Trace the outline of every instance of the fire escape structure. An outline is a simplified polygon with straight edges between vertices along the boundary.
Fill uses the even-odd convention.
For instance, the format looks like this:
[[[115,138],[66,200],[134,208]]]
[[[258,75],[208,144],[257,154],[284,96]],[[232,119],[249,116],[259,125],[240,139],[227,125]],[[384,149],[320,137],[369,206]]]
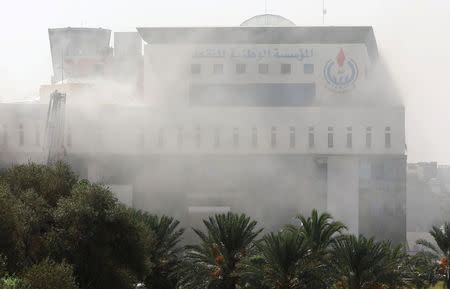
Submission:
[[[65,114],[66,94],[61,93],[56,90],[50,95],[50,100],[48,109],[46,127],[46,132],[45,151],[47,159],[47,165],[53,165],[57,162],[61,160],[65,157],[66,153],[64,146],[64,136],[65,118]]]

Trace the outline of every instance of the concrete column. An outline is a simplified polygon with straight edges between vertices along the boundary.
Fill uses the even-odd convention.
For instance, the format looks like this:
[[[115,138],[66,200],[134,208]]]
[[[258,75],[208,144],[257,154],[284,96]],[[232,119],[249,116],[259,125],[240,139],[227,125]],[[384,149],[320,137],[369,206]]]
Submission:
[[[345,223],[348,227],[349,233],[358,235],[359,215],[359,163],[357,158],[342,156],[328,156],[327,173],[328,178],[327,187],[327,210],[335,219]]]

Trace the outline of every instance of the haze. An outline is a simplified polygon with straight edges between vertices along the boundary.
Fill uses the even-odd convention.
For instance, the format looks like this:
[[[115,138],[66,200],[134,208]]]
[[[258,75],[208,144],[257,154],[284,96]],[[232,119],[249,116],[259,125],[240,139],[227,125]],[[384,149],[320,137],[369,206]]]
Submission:
[[[326,6],[327,11],[325,25],[370,25],[374,27],[380,54],[388,66],[403,98],[406,108],[406,131],[408,162],[429,161],[450,164],[450,139],[448,132],[450,117],[448,110],[450,104],[448,83],[450,62],[450,42],[447,36],[447,29],[450,25],[450,1],[390,0],[369,1],[353,0],[327,0]],[[135,31],[136,26],[236,26],[246,19],[265,12],[265,0],[229,1],[209,1],[203,0],[179,1],[110,1],[102,0],[92,1],[82,0],[74,2],[54,1],[19,1],[4,2],[0,19],[0,33],[2,37],[0,48],[0,101],[14,101],[37,98],[39,85],[51,82],[51,62],[47,28],[52,27],[102,27],[118,31]],[[292,20],[299,26],[322,26],[322,1],[267,0],[267,13],[279,14]]]

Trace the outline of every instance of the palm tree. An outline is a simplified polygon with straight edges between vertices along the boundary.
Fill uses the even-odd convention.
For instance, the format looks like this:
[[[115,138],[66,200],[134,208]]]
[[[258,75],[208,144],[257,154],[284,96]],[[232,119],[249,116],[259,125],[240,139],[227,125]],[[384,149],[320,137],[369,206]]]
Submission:
[[[450,289],[450,267],[449,263],[450,255],[450,222],[445,222],[441,228],[434,226],[430,232],[431,235],[434,239],[437,245],[437,246],[430,242],[426,240],[422,239],[417,241],[416,243],[423,246],[428,250],[430,258],[434,259],[438,265],[433,268],[430,268],[430,270],[435,271],[439,278],[443,280],[447,289]]]
[[[316,279],[317,263],[311,262],[311,252],[304,236],[294,232],[284,231],[276,234],[272,233],[265,235],[260,243],[257,245],[260,256],[247,261],[244,268],[246,272],[245,277],[247,277],[253,288],[285,289],[292,288],[318,288],[310,282]]]
[[[237,266],[248,256],[251,255],[255,247],[254,241],[262,229],[256,229],[257,223],[244,214],[239,215],[230,212],[226,214],[219,214],[202,221],[207,229],[206,233],[194,228],[194,231],[200,239],[200,245],[186,246],[186,261],[183,267],[183,277],[179,284],[184,288],[219,288],[234,289],[241,280],[241,272]]]
[[[338,221],[334,221],[331,215],[325,212],[319,214],[317,210],[313,209],[310,216],[307,217],[300,214],[296,216],[296,219],[300,221],[300,225],[298,227],[293,225],[286,225],[286,228],[292,232],[296,232],[304,236],[307,243],[312,253],[312,262],[315,263],[317,268],[314,270],[316,278],[315,280],[311,280],[310,283],[314,285],[315,288],[326,288],[331,281],[329,272],[330,262],[328,252],[330,247],[346,228],[344,224]]]
[[[352,289],[394,288],[403,288],[404,284],[403,281],[405,276],[404,263],[406,253],[401,244],[392,250],[390,242],[376,242],[373,238],[367,239],[361,235],[358,238],[353,235],[347,235],[336,240],[332,247],[331,253],[333,261],[332,265],[335,272],[337,281],[336,286]]]
[[[324,212],[319,215],[318,211],[315,209],[313,209],[310,217],[306,217],[300,214],[295,218],[301,222],[300,226],[298,227],[291,225],[287,225],[287,229],[295,232],[299,232],[304,235],[311,249],[315,254],[319,254],[324,253],[335,240],[338,235],[347,228],[344,224],[338,221],[333,221],[332,216],[328,213]]]
[[[149,227],[154,234],[154,244],[150,253],[153,266],[150,275],[145,278],[144,282],[147,288],[156,288],[167,289],[176,288],[177,279],[177,271],[180,260],[179,258],[182,248],[178,246],[184,232],[184,229],[178,227],[180,222],[172,217],[164,216],[159,217],[142,211],[135,211],[134,214],[135,218],[139,220]]]

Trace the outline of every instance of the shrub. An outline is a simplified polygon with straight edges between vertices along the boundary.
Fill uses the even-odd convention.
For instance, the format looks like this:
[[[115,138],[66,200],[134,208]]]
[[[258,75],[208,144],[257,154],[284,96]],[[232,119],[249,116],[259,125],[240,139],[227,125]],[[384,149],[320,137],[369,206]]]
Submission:
[[[41,262],[32,266],[24,275],[24,279],[26,284],[27,285],[21,286],[22,288],[43,289],[77,289],[78,287],[75,281],[73,274],[73,270],[71,266],[64,262],[58,263],[50,259],[46,258]]]

